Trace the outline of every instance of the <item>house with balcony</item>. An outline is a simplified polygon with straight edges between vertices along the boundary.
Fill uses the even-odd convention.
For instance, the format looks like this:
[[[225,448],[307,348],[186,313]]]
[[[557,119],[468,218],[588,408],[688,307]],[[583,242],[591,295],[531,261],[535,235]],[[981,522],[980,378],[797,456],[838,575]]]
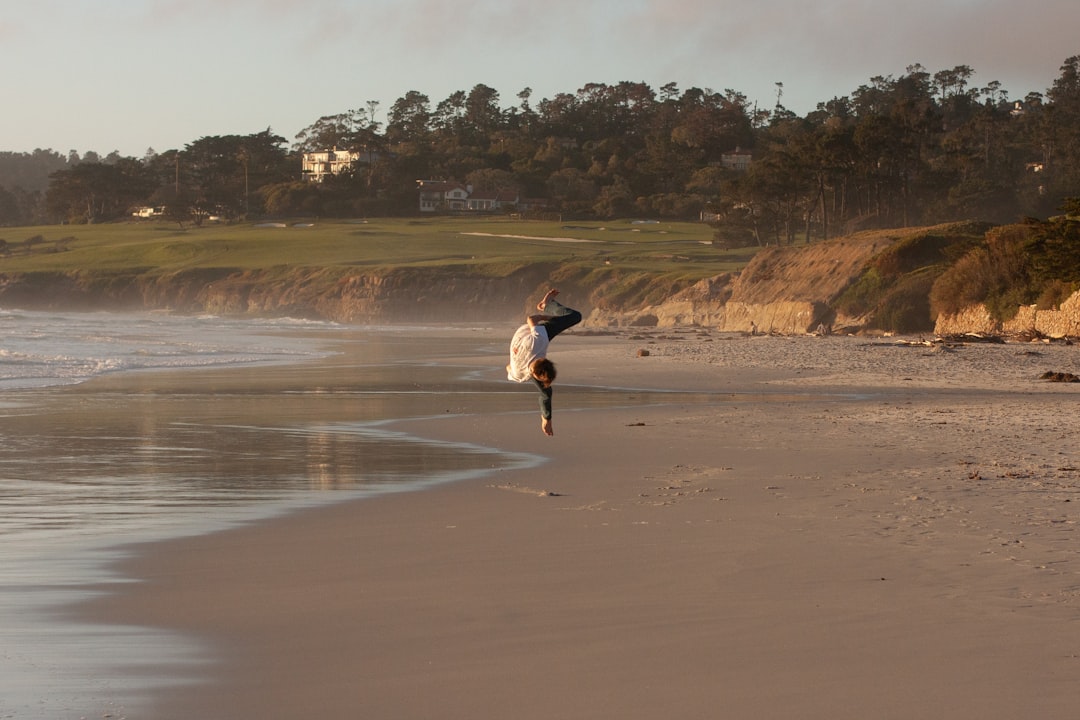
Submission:
[[[335,147],[329,150],[305,152],[302,157],[302,175],[305,180],[312,182],[323,182],[328,175],[336,175],[350,169],[354,163],[359,162],[364,154],[355,151],[339,150]]]
[[[425,180],[418,180],[417,184],[419,191],[420,212],[453,211],[462,211],[466,209],[470,188],[460,183],[449,181]]]

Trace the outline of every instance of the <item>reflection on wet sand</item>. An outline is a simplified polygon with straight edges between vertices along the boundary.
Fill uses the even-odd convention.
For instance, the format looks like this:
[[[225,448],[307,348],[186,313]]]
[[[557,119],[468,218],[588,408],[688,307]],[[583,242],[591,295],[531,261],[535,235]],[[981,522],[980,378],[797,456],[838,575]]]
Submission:
[[[105,376],[85,384],[6,393],[0,415],[0,533],[5,547],[0,569],[0,676],[15,684],[0,693],[0,716],[17,709],[19,718],[55,718],[73,697],[94,698],[118,691],[116,667],[143,668],[121,674],[136,686],[183,676],[178,669],[199,655],[199,650],[177,639],[135,629],[88,627],[56,622],[55,608],[123,580],[110,575],[107,562],[123,544],[207,532],[303,506],[457,479],[540,462],[539,456],[504,453],[495,448],[433,442],[392,431],[387,425],[394,419],[480,413],[533,412],[534,398],[501,380],[501,340],[486,348],[477,336],[450,333],[439,341],[444,357],[498,357],[493,363],[432,364],[430,339],[392,332],[355,334],[345,331],[327,339],[335,353],[304,365],[127,373]],[[560,395],[563,409],[657,402],[648,393],[580,387]],[[163,677],[148,676],[148,655]],[[102,675],[105,658],[113,670]]]

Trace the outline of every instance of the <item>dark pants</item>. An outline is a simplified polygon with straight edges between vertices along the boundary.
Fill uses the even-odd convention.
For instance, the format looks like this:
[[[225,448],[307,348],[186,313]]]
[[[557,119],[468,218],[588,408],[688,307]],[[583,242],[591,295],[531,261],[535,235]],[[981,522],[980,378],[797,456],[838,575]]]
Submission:
[[[550,299],[546,303],[542,312],[553,317],[538,324],[545,327],[549,340],[565,330],[581,322],[583,317],[579,311],[564,306],[554,299]]]

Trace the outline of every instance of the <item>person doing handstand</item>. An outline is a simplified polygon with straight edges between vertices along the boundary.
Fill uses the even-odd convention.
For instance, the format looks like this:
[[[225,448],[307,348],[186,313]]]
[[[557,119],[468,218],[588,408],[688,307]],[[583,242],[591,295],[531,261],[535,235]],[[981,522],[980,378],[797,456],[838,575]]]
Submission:
[[[537,306],[540,314],[527,316],[526,323],[517,329],[510,344],[510,362],[507,366],[507,380],[520,383],[531,381],[535,383],[540,393],[541,429],[548,436],[553,436],[552,417],[552,384],[556,377],[555,365],[546,357],[550,340],[563,331],[581,322],[582,316],[580,312],[564,306],[554,299],[560,292],[551,288]]]

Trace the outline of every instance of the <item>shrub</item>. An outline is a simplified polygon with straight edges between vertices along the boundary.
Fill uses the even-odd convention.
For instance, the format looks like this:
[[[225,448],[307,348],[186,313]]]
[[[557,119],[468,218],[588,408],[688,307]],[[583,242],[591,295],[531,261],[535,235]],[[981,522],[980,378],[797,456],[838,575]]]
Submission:
[[[930,310],[929,293],[939,272],[931,268],[924,271],[912,273],[903,277],[884,294],[875,310],[872,326],[882,330],[906,334],[933,331],[934,320]]]
[[[1077,289],[1077,283],[1070,283],[1059,280],[1055,280],[1045,285],[1036,301],[1037,310],[1049,310],[1058,309],[1062,303],[1070,297]]]
[[[870,267],[859,279],[846,289],[834,303],[836,309],[855,317],[864,315],[877,306],[886,289],[886,284],[876,267]]]
[[[1030,220],[1027,225],[1029,232],[1025,246],[1031,258],[1032,274],[1042,283],[1060,280],[1065,282],[1080,280],[1080,222],[1063,215],[1045,222]]]
[[[959,260],[936,281],[930,291],[930,305],[932,314],[940,316],[956,314],[967,307],[983,302],[988,295],[987,280],[989,269],[988,251],[984,248],[977,248]]]
[[[738,248],[749,247],[754,244],[754,239],[752,231],[748,228],[731,225],[722,225],[716,227],[713,236],[712,243],[713,247],[720,249],[734,249]]]
[[[930,290],[930,307],[932,315],[953,314],[973,305],[984,304],[993,317],[1003,321],[1014,315],[1019,305],[1030,301],[1032,295],[1029,282],[1029,262],[1025,247],[1027,232],[1022,226],[1006,226],[988,232],[984,244],[971,250],[940,276]]]
[[[920,268],[952,261],[961,256],[974,247],[980,246],[992,226],[986,223],[965,222],[935,228],[927,232],[920,232],[904,238],[882,252],[875,258],[874,263],[884,276],[897,275],[914,271]]]

